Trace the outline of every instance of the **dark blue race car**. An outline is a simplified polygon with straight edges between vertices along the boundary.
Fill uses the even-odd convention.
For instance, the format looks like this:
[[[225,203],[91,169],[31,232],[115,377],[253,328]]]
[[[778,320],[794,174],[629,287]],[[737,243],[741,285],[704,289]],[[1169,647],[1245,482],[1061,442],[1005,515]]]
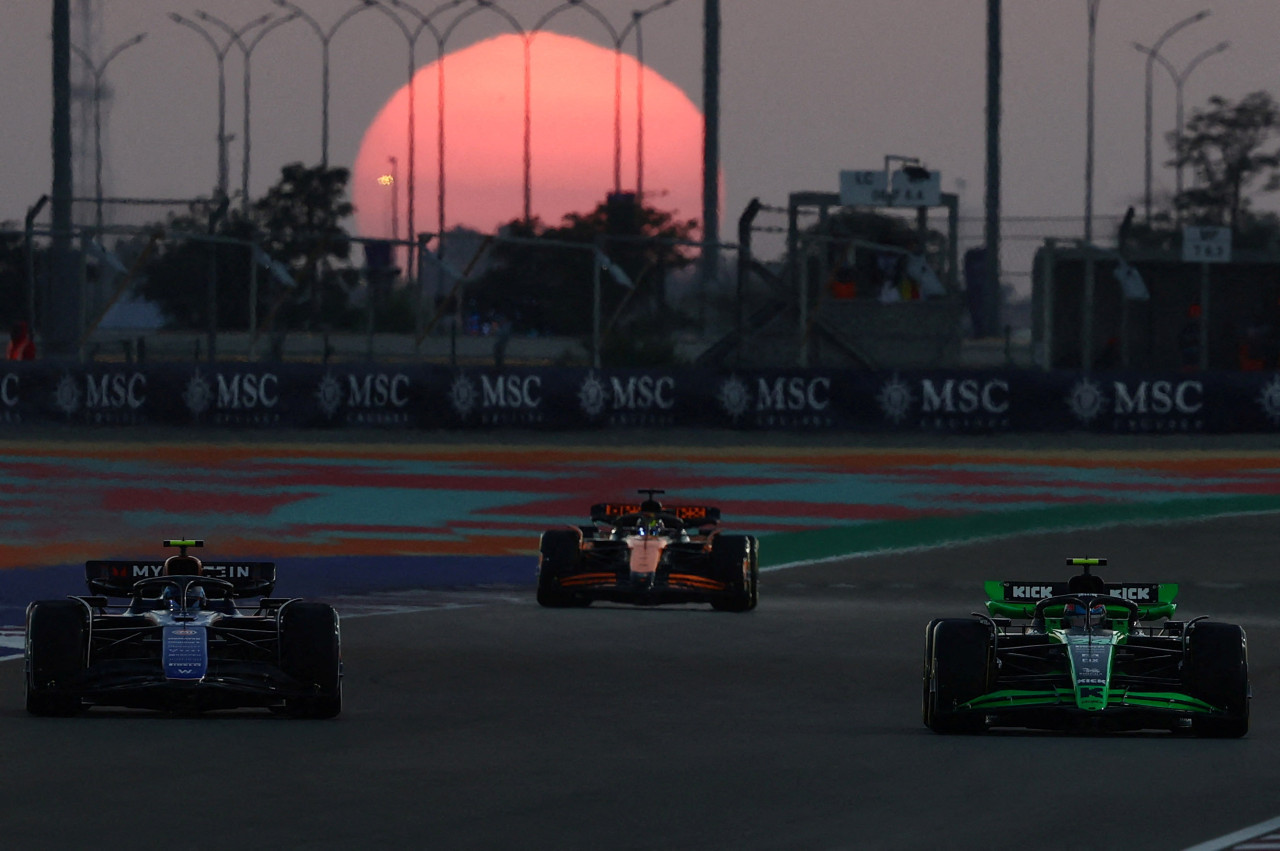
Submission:
[[[342,665],[339,616],[329,604],[271,596],[277,576],[273,562],[235,561],[203,562],[187,551],[204,545],[200,540],[169,540],[162,543],[180,552],[162,560],[97,560],[85,562],[89,595],[33,602],[27,607],[25,652],[26,706],[30,714],[67,717],[95,705],[189,712],[257,706],[296,717],[329,718],[340,714]]]

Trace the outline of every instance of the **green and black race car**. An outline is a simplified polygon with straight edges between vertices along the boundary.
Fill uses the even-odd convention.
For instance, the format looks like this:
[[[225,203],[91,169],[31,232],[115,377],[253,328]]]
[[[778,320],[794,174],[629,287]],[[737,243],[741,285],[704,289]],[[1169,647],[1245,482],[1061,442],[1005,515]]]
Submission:
[[[1187,621],[1174,621],[1176,583],[1107,583],[1091,573],[1091,567],[1107,565],[1104,558],[1073,558],[1066,561],[1082,571],[1067,582],[986,581],[987,613],[965,618],[934,619],[926,629],[923,675],[923,722],[938,733],[981,732],[997,726],[1063,730],[1165,730],[1209,737],[1242,737],[1248,732],[1250,696],[1246,638],[1243,628],[1198,617]]]

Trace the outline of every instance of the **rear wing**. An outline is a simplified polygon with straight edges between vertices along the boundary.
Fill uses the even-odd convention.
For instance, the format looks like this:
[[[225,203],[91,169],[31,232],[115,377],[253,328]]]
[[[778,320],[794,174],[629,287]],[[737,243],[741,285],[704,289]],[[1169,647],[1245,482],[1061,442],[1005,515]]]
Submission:
[[[164,561],[89,560],[85,563],[86,581],[91,593],[111,597],[130,597],[135,582],[141,579],[162,576]],[[201,575],[226,580],[233,584],[235,597],[269,596],[274,589],[276,578],[276,565],[271,562],[213,562],[205,561]]]
[[[720,509],[716,507],[683,505],[664,505],[658,513],[676,517],[687,527],[700,527],[717,524],[720,520]],[[602,503],[593,505],[591,509],[592,522],[614,524],[618,518],[628,515],[641,513],[642,505],[638,503]]]
[[[1027,581],[986,581],[984,587],[988,598],[987,609],[993,616],[1028,618],[1033,616],[1036,602],[1049,597],[1069,595],[1081,592],[1071,589],[1069,582]],[[1138,607],[1138,620],[1144,620],[1172,617],[1176,608],[1175,601],[1178,590],[1177,583],[1103,583],[1103,593],[1130,601]],[[1117,616],[1127,617],[1128,607],[1116,606]]]

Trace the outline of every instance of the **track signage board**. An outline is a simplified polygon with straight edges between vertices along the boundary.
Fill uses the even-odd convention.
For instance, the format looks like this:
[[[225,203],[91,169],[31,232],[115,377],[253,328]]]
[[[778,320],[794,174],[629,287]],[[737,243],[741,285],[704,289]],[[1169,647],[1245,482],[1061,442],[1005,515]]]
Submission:
[[[1232,233],[1229,227],[1188,226],[1183,229],[1182,258],[1183,262],[1210,263],[1230,263],[1232,254]]]

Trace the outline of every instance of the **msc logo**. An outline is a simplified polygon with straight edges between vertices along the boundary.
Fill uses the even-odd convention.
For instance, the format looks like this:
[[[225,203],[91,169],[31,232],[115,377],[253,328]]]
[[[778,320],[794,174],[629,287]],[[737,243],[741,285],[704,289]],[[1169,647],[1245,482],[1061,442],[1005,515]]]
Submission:
[[[825,377],[808,379],[801,377],[777,378],[771,383],[765,377],[759,377],[758,382],[756,404],[756,411],[823,411],[830,406],[830,379]]]
[[[399,411],[409,404],[410,377],[402,373],[387,373],[375,372],[362,375],[348,373],[337,376],[327,372],[317,387],[315,395],[326,417],[332,420],[346,407],[346,421],[352,422],[389,424],[402,421],[407,416]],[[273,397],[272,404],[279,399]]]
[[[590,418],[595,419],[608,412],[607,422],[616,425],[629,425],[662,424],[671,421],[668,412],[675,408],[675,377],[646,374],[624,377],[615,376],[599,377],[590,371],[578,388],[578,399],[581,410]]]
[[[524,376],[513,375],[499,376],[492,380],[486,375],[481,375],[482,397],[482,408],[537,408],[541,403],[541,377],[536,375]]]
[[[651,375],[629,377],[625,384],[616,376],[611,378],[613,406],[615,410],[647,410],[653,408],[668,410],[674,406],[674,400],[671,396],[674,390],[675,382],[674,378],[667,376],[655,377]]]
[[[1133,388],[1121,381],[1114,382],[1115,402],[1113,411],[1118,415],[1145,414],[1165,415],[1173,413],[1188,415],[1198,413],[1203,407],[1203,383],[1194,379],[1175,383],[1168,381],[1141,381]]]
[[[1010,599],[1039,599],[1052,596],[1053,592],[1052,586],[1042,585],[1014,585],[1009,588]]]
[[[454,410],[461,418],[466,419],[474,409],[479,408],[481,421],[487,424],[502,424],[533,423],[542,421],[542,378],[538,375],[521,375],[513,374],[493,376],[481,375],[479,388],[473,378],[461,373],[455,379],[450,389],[450,400]]]
[[[86,375],[85,407],[91,409],[106,408],[115,409],[126,408],[136,409],[145,404],[146,375],[137,372],[131,373],[115,372],[98,376]]]
[[[216,405],[218,409],[235,410],[275,407],[279,401],[278,376],[273,373],[256,374],[252,373],[237,374],[232,376],[229,381],[221,372],[216,375],[217,388]]]
[[[996,379],[981,382],[976,379],[946,379],[939,388],[933,380],[925,378],[921,384],[922,397],[921,408],[924,413],[968,414],[980,412],[991,414],[1003,414],[1009,411],[1009,384],[1006,380]]]
[[[82,412],[88,422],[125,424],[141,422],[141,410],[146,404],[147,377],[143,373],[118,371],[96,375],[85,373],[81,379],[69,372],[63,374],[54,391],[55,406],[69,416]]]

